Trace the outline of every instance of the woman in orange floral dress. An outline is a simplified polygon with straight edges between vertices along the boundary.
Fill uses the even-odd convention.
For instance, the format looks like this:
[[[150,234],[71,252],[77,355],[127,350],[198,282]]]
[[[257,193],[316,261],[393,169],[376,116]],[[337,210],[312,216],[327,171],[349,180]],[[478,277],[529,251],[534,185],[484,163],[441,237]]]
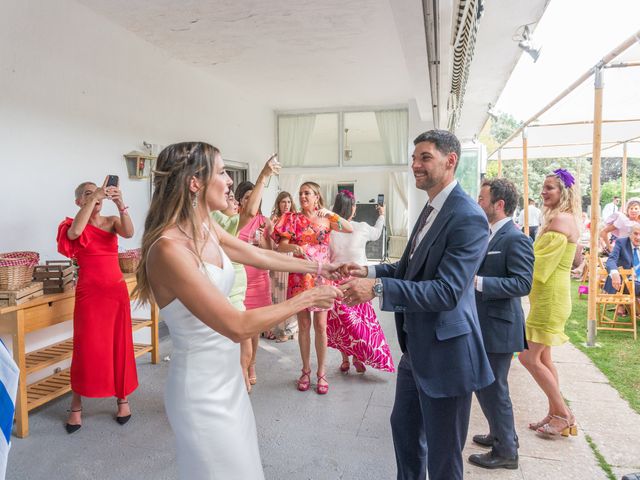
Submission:
[[[300,213],[289,212],[283,215],[275,226],[274,235],[278,244],[278,252],[293,252],[294,256],[324,263],[329,263],[330,257],[329,242],[332,229],[349,234],[353,230],[348,221],[325,208],[319,185],[313,182],[304,182],[299,191]],[[325,376],[325,362],[327,350],[327,310],[308,309],[298,313],[298,339],[302,362],[302,374],[297,382],[298,391],[306,391],[310,388],[311,380],[310,356],[311,344],[310,332],[312,310],[316,352],[318,362],[316,392],[320,394],[327,394],[329,386]],[[287,299],[307,290],[313,288],[318,281],[327,281],[312,274],[289,273]]]

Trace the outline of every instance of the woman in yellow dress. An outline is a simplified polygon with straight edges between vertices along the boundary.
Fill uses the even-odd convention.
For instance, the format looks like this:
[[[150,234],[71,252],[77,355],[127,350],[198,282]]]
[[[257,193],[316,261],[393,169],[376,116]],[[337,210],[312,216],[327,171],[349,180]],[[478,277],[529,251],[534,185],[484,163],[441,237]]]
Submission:
[[[541,195],[543,199],[543,222],[534,245],[535,258],[532,289],[530,295],[530,312],[526,321],[526,336],[529,348],[519,355],[520,361],[531,374],[548,398],[549,406],[547,416],[539,422],[530,424],[529,428],[545,435],[576,435],[577,429],[574,416],[564,401],[559,386],[558,373],[551,356],[551,347],[565,343],[568,339],[564,332],[565,324],[571,313],[570,272],[580,234],[579,223],[579,197],[574,177],[565,169],[557,169],[545,178]]]

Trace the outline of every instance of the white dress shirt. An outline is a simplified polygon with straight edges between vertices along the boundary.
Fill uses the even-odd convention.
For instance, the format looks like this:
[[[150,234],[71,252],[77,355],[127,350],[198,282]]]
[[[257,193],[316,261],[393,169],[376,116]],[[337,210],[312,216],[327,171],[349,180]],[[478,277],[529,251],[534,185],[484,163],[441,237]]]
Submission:
[[[416,235],[416,248],[425,236],[441,210],[445,202],[452,191],[458,183],[455,179],[432,199],[428,199],[428,203],[433,209],[426,221],[424,226]],[[375,273],[375,266],[368,266],[368,271],[367,278],[376,278]]]
[[[493,238],[498,231],[507,223],[511,220],[510,216],[496,222],[490,226],[490,231],[489,244]],[[483,277],[477,275],[476,280],[476,290],[482,293],[482,287]]]

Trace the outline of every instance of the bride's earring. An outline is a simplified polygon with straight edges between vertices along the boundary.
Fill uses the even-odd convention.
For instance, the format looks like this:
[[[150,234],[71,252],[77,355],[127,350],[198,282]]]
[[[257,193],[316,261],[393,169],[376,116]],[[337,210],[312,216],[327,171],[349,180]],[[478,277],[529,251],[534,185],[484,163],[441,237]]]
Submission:
[[[192,206],[194,209],[197,208],[198,204],[198,198],[199,192],[195,192],[193,198],[192,202]]]

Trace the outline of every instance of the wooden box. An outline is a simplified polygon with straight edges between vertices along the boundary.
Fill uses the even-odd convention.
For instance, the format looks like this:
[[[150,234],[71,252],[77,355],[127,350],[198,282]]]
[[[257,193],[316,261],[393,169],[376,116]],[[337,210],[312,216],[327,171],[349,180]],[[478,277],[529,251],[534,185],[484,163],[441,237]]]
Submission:
[[[58,293],[66,292],[74,287],[75,268],[70,261],[47,261],[45,265],[39,265],[34,268],[34,280],[42,281],[45,294]]]
[[[31,282],[30,284],[18,290],[8,290],[0,291],[0,306],[16,306],[35,298],[43,295],[43,282]]]

